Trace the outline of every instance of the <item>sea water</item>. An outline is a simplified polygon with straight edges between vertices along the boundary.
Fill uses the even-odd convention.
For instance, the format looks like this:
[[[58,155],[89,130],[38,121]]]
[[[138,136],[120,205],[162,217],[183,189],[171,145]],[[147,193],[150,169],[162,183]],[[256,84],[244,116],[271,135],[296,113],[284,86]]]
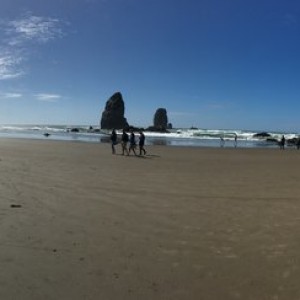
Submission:
[[[299,133],[283,132],[268,132],[269,136],[268,139],[264,137],[255,137],[255,134],[267,131],[236,130],[220,129],[216,130],[212,129],[192,129],[178,128],[172,129],[169,133],[145,132],[146,140],[146,145],[184,146],[199,147],[227,147],[254,148],[274,148],[278,147],[277,141],[284,135],[287,140],[299,137]],[[0,125],[0,138],[20,138],[29,139],[58,140],[96,143],[109,143],[109,131],[102,131],[99,127],[95,126],[69,125],[71,126],[61,125]],[[237,143],[235,143],[235,136],[237,136]],[[117,132],[120,138],[121,131]],[[223,138],[223,144],[220,142]]]

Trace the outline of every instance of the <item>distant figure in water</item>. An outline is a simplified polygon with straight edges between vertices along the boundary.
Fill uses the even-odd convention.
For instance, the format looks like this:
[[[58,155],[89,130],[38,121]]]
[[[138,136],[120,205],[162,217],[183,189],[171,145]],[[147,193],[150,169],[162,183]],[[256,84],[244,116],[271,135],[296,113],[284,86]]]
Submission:
[[[223,137],[220,137],[220,147],[224,147],[225,143],[225,141]]]
[[[136,154],[135,150],[136,146],[135,135],[132,129],[129,139],[129,153],[130,155],[131,149],[133,151],[136,156]]]
[[[236,149],[237,145],[237,134],[235,134],[234,141],[234,146]]]
[[[300,138],[298,138],[296,142],[296,146],[299,151],[300,148]]]
[[[145,140],[145,136],[143,132],[141,131],[140,130],[139,141],[139,155],[142,155],[142,151],[143,152],[145,156],[146,154],[146,150],[144,148]]]
[[[117,135],[115,129],[113,129],[110,137],[111,140],[112,154],[115,154],[116,153],[115,148],[116,143],[117,145]]]
[[[122,154],[123,156],[126,151],[127,155],[129,155],[128,148],[127,150],[127,146],[129,139],[129,137],[125,130],[126,129],[123,129],[122,138],[121,137],[122,147]]]
[[[280,147],[280,149],[284,150],[285,144],[285,138],[283,134],[280,143],[279,141]]]

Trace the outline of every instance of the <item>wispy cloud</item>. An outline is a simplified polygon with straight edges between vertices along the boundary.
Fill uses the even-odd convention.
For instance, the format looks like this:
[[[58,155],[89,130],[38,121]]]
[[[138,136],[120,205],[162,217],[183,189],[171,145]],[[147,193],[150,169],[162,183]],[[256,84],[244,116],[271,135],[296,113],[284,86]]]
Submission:
[[[63,97],[60,95],[56,94],[40,93],[41,94],[36,94],[35,96],[37,100],[45,102],[57,102]]]
[[[9,99],[14,99],[21,98],[23,95],[20,93],[0,93],[0,97],[2,98]]]
[[[0,80],[3,80],[16,78],[22,76],[24,73],[21,67],[22,57],[20,56],[16,53],[7,54],[5,50],[2,53],[0,49]]]
[[[0,41],[0,80],[17,78],[25,74],[23,67],[23,63],[30,58],[30,47],[33,44],[45,44],[49,42],[62,37],[65,35],[62,29],[64,23],[57,18],[53,18],[33,15],[31,12],[28,12],[20,18],[12,20],[0,20],[0,31],[2,31],[6,37]]]
[[[28,41],[43,43],[62,37],[64,35],[62,30],[60,27],[61,23],[58,19],[54,18],[37,16],[31,15],[31,13],[27,13],[24,17],[16,20],[12,20],[7,23],[5,31],[6,35],[9,37],[8,41],[9,45],[14,46],[22,44]]]

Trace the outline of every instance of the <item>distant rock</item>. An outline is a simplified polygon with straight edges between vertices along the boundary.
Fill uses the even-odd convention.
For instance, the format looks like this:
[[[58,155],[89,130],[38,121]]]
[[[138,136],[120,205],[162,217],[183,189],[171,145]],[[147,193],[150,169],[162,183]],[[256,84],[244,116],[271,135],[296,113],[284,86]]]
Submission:
[[[142,127],[138,127],[131,125],[127,127],[125,127],[123,128],[127,131],[131,131],[136,132],[144,131],[146,130]]]
[[[278,143],[278,140],[275,138],[267,138],[266,141],[272,143]]]
[[[292,145],[297,145],[298,142],[299,144],[299,138],[295,138],[297,137],[293,138],[287,140],[287,144]]]
[[[145,131],[156,132],[169,133],[169,131],[165,128],[158,128],[154,126],[150,126],[148,127],[147,127]]]
[[[158,108],[155,113],[154,117],[153,124],[154,127],[162,129],[166,129],[168,125],[168,121],[167,110],[164,108]]]
[[[264,138],[271,137],[271,134],[270,134],[266,132],[260,132],[262,133],[257,133],[253,135],[253,137],[260,138]]]
[[[153,126],[149,126],[146,130],[146,131],[161,132],[167,133],[170,132],[166,129],[172,129],[172,124],[170,123],[168,123],[167,110],[164,108],[158,108],[155,113],[153,123],[154,123]]]
[[[107,101],[106,103],[105,110],[103,111],[101,120],[100,125],[101,129],[113,129],[111,128],[120,129],[126,128],[129,126],[125,117],[124,118],[125,107],[122,95],[120,92],[117,92],[111,96]]]
[[[156,128],[163,130],[165,130],[167,128],[168,124],[167,110],[164,108],[158,108],[154,116],[154,122],[153,126]]]

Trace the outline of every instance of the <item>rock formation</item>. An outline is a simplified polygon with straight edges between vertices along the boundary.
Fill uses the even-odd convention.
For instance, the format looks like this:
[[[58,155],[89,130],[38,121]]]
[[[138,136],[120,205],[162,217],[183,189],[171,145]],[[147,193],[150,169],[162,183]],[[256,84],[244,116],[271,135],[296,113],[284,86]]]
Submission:
[[[266,132],[261,132],[259,133],[253,134],[253,137],[256,138],[264,138],[271,137],[271,134],[270,134]]]
[[[146,130],[149,131],[168,132],[167,128],[170,129],[169,127],[173,125],[169,124],[168,125],[168,121],[167,112],[165,108],[158,108],[155,113],[154,117],[153,126],[148,127]]]
[[[117,92],[111,96],[106,103],[105,110],[103,111],[100,125],[101,129],[113,129],[111,128],[119,129],[126,128],[129,126],[125,117],[124,118],[125,107],[122,95],[120,92]]]
[[[154,127],[159,129],[164,130],[166,129],[168,125],[168,121],[167,112],[165,108],[158,108],[154,116]]]

